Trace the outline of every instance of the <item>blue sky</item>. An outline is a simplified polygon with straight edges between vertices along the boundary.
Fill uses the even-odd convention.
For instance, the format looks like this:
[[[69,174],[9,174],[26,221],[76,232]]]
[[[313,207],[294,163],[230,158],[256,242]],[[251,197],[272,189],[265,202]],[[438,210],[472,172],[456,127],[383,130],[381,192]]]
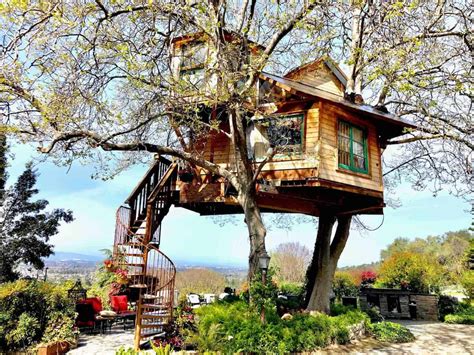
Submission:
[[[127,171],[110,181],[92,180],[93,168],[76,163],[69,169],[47,162],[36,165],[40,174],[37,185],[40,191],[39,197],[47,199],[51,207],[71,209],[74,213],[75,221],[62,227],[59,234],[51,239],[57,250],[98,255],[101,248],[109,248],[113,242],[115,211],[128,195],[146,170],[147,166],[138,166]],[[408,184],[402,184],[397,191],[403,206],[396,209],[386,208],[382,226],[377,231],[361,233],[356,231],[352,233],[339,262],[339,267],[377,261],[381,250],[398,237],[423,237],[468,228],[471,223],[470,205],[465,201],[442,192],[435,198],[430,191],[413,191]],[[225,264],[246,265],[249,248],[246,228],[241,215],[237,217],[238,224],[227,224],[222,228],[210,218],[179,208],[172,208],[163,225],[161,249],[174,260],[215,264]],[[273,229],[268,233],[267,246],[269,250],[284,242],[298,241],[312,249],[315,241],[316,230],[313,224],[301,224],[289,231]],[[9,169],[10,179],[8,183],[12,183],[24,168],[24,164],[36,156],[33,148],[28,146],[16,146],[12,149],[15,156]],[[382,216],[362,216],[361,219],[369,226],[375,229],[382,221]]]

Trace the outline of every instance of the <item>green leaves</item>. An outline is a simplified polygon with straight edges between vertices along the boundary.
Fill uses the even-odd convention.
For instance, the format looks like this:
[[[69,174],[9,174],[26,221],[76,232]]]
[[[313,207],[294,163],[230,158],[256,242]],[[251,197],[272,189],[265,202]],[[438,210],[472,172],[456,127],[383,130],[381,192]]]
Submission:
[[[399,324],[391,322],[383,321],[383,322],[371,324],[369,328],[373,335],[379,340],[383,342],[401,343],[410,342],[415,339],[414,335],[405,327]]]

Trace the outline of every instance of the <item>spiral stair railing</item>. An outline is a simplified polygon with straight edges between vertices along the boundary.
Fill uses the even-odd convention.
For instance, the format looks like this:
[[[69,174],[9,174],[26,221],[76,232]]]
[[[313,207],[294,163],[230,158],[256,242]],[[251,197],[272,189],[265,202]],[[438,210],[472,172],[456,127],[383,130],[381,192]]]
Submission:
[[[171,164],[165,169],[159,168],[159,174],[154,176],[155,182],[142,184],[144,180],[150,180],[150,170],[140,184],[144,186],[136,191],[135,198],[129,201],[130,207],[121,206],[117,211],[117,217],[113,252],[115,267],[127,270],[129,287],[131,290],[135,290],[138,297],[136,304],[135,334],[134,341],[135,348],[139,349],[142,342],[164,334],[167,325],[173,321],[174,289],[176,270],[175,266],[168,256],[158,249],[161,231],[161,222],[167,213],[172,202],[172,191],[175,178],[175,164]]]

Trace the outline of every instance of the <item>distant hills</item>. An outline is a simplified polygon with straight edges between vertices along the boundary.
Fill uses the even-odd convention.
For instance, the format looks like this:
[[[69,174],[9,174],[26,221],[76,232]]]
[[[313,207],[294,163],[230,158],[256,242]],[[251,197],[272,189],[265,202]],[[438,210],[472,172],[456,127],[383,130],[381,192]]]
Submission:
[[[45,260],[46,263],[51,262],[59,262],[74,261],[78,262],[82,261],[87,262],[95,262],[93,263],[100,262],[103,258],[103,257],[96,255],[89,255],[77,253],[69,252],[62,252],[58,251],[53,255],[52,255]]]
[[[45,264],[48,266],[59,266],[96,265],[104,260],[104,256],[85,254],[70,252],[56,251],[55,254],[45,259]],[[223,262],[201,261],[197,260],[188,260],[178,259],[173,261],[179,270],[200,267],[202,267],[216,270],[224,273],[229,270],[246,270],[247,266],[241,264],[230,262],[227,263]]]

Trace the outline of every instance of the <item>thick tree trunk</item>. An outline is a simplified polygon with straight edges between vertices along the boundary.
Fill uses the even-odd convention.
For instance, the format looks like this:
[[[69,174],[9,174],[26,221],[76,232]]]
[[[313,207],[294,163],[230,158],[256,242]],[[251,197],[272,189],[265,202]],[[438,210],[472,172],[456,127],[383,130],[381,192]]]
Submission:
[[[265,243],[266,229],[263,223],[261,213],[256,201],[255,193],[251,192],[240,196],[239,197],[239,201],[244,210],[245,220],[248,229],[250,242],[249,264],[248,277],[249,281],[253,279],[254,276],[259,269],[259,265],[258,260],[260,255],[265,252]]]
[[[331,214],[322,214],[319,218],[319,226],[312,260],[307,272],[306,297],[306,309],[329,313],[329,299],[333,280],[338,261],[347,241],[349,234],[352,216],[343,216],[337,217]],[[336,218],[338,223],[335,235],[331,243],[331,235]]]
[[[232,137],[233,153],[235,161],[235,169],[239,182],[238,186],[234,186],[238,192],[238,201],[243,210],[248,230],[250,245],[248,281],[252,280],[258,269],[258,260],[260,255],[265,252],[265,243],[266,229],[263,223],[261,213],[256,200],[256,196],[253,165],[248,156],[245,129],[241,112],[237,109],[232,109],[229,114],[229,124]]]

